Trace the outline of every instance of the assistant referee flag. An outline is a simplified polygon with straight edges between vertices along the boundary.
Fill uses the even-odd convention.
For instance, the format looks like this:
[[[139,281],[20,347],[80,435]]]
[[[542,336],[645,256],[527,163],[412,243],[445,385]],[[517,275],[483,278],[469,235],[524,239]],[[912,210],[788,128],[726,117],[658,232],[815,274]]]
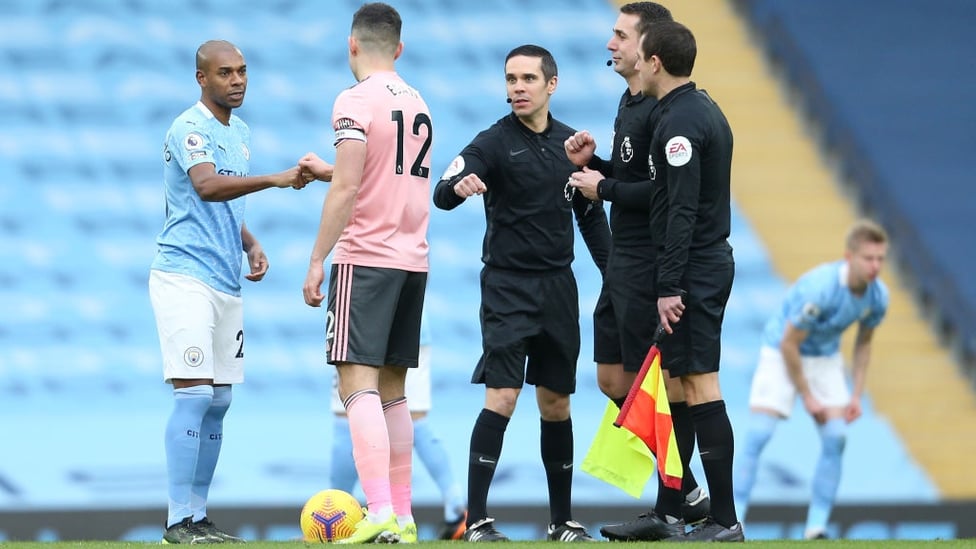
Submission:
[[[672,419],[661,364],[661,355],[656,343],[650,349],[619,413],[614,425],[628,430],[642,440],[656,457],[658,473],[666,487],[681,490],[683,469],[673,428]]]

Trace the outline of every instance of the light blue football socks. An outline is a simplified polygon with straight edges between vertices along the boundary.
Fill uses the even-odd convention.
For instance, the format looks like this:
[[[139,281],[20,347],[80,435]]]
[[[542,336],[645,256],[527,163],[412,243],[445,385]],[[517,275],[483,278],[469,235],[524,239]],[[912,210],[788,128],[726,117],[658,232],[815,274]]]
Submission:
[[[837,495],[842,469],[842,458],[846,440],[847,424],[843,418],[834,418],[817,427],[821,440],[821,452],[812,479],[812,493],[805,528],[805,536],[809,537],[818,533],[826,532],[829,519]],[[746,517],[750,495],[756,480],[760,454],[772,436],[780,420],[768,414],[751,413],[749,427],[743,450],[738,455],[734,485],[736,510],[740,518]]]
[[[749,425],[743,450],[736,455],[736,466],[733,485],[736,512],[740,520],[744,521],[747,515],[749,500],[757,476],[760,454],[773,435],[780,419],[766,413],[751,413],[749,417]]]
[[[431,427],[426,417],[414,420],[414,448],[424,467],[440,489],[444,506],[444,515],[445,521],[451,522],[461,517],[466,509],[460,486],[455,481],[448,454],[442,442]]]
[[[232,402],[232,385],[213,387],[213,399],[211,405],[203,417],[200,429],[200,437],[199,450],[196,468],[192,485],[190,503],[194,521],[199,521],[207,516],[207,501],[222,444],[223,420]]]
[[[168,512],[167,527],[177,523],[193,514],[190,503],[191,499],[191,488],[194,479],[200,448],[200,434],[202,421],[213,400],[213,386],[201,385],[187,388],[174,389],[174,405],[165,429],[164,442],[167,465],[168,489]]]
[[[338,489],[352,494],[358,480],[358,475],[352,453],[352,443],[348,417],[336,415],[333,422],[333,437],[331,451],[330,481],[329,486],[334,489]]]
[[[835,418],[818,427],[822,445],[821,452],[813,477],[812,495],[809,507],[805,531],[806,537],[822,532],[826,532],[829,517],[836,498],[840,480],[842,467],[842,457],[846,441],[847,423],[843,418]]]

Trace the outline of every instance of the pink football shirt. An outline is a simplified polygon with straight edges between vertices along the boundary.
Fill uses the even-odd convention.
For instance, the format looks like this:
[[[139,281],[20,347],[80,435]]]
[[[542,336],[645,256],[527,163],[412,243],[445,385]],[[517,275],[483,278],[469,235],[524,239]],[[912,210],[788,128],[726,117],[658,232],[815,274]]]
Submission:
[[[425,273],[428,269],[428,244],[426,239],[430,209],[430,159],[432,140],[432,124],[429,109],[420,94],[406,83],[394,72],[378,72],[339,94],[334,105],[332,119],[337,145],[347,139],[365,141],[367,149],[363,177],[350,222],[344,230],[334,249],[333,263],[398,269]]]

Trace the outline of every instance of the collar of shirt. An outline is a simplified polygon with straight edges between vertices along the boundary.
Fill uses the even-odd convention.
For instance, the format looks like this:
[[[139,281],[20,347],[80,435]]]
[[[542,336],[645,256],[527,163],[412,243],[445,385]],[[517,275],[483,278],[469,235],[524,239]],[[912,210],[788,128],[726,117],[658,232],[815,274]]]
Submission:
[[[526,135],[530,137],[539,136],[547,139],[553,127],[553,118],[551,112],[547,114],[547,127],[541,132],[537,133],[529,128],[519,119],[517,115],[514,112],[509,115],[511,122]]]
[[[632,106],[640,103],[646,99],[646,98],[642,92],[639,92],[635,94],[630,93],[629,89],[625,89],[622,96],[621,101],[621,105]]]
[[[665,107],[679,97],[687,93],[695,90],[696,86],[695,82],[691,81],[672,90],[659,101],[660,105]]]

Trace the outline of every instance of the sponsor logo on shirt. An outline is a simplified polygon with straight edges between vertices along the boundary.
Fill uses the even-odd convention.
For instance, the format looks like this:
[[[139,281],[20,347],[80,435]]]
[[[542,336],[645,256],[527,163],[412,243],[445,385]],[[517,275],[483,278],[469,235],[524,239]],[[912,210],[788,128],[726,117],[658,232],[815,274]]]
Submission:
[[[665,148],[667,162],[672,166],[679,167],[688,163],[692,157],[692,149],[690,141],[686,138],[682,136],[675,136],[668,141]]]

